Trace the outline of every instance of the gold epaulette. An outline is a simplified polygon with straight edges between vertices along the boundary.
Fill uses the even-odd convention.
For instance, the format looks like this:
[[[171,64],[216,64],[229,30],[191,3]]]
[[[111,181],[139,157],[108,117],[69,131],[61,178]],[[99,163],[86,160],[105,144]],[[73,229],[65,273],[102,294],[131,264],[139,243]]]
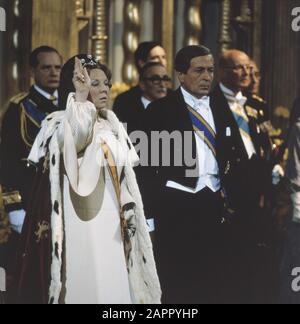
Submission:
[[[252,97],[260,102],[261,102],[265,103],[266,101],[264,99],[257,95],[253,94]]]
[[[4,210],[5,209],[0,209],[0,245],[7,243],[9,239],[9,237],[11,233],[10,225],[8,216],[7,215]]]
[[[14,96],[10,99],[10,102],[15,104],[19,104],[25,97],[29,95],[29,92],[22,92]]]
[[[8,242],[9,236],[11,232],[10,227],[9,220],[4,208],[4,204],[2,192],[2,187],[0,184],[0,245]]]
[[[22,202],[22,198],[19,192],[20,191],[12,191],[14,192],[10,192],[2,193],[2,195],[3,205],[6,206],[14,204],[20,203]]]
[[[258,118],[258,111],[254,108],[248,105],[247,104],[245,108],[246,110],[248,115],[256,119]]]

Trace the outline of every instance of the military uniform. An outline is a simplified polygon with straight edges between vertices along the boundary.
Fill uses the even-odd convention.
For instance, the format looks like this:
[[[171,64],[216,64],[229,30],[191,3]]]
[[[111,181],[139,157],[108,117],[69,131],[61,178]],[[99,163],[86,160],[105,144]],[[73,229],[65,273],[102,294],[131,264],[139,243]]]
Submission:
[[[5,189],[4,202],[7,212],[22,209],[26,210],[26,203],[29,197],[30,192],[35,170],[33,166],[28,165],[27,158],[36,137],[40,129],[41,124],[45,117],[50,113],[59,110],[52,101],[47,99],[33,86],[28,93],[22,93],[12,98],[6,113],[4,116],[1,132],[1,152],[0,156],[1,168],[1,182]]]
[[[247,96],[248,102],[248,103],[254,107],[258,112],[258,118],[260,122],[263,122],[270,121],[270,113],[268,105],[266,101],[262,98],[257,95],[249,93],[245,93],[246,98]]]
[[[5,212],[9,214],[11,228],[16,229],[9,232],[9,238],[6,234],[0,247],[0,262],[6,270],[7,276],[7,302],[13,302],[14,278],[16,269],[17,251],[21,237],[18,233],[22,228],[23,218],[27,208],[26,208],[30,195],[36,172],[34,166],[28,164],[27,160],[29,153],[37,135],[40,130],[41,124],[47,115],[57,110],[57,106],[50,100],[51,96],[35,86],[32,86],[28,93],[21,93],[11,99],[7,110],[3,118],[1,131],[0,174],[0,182],[4,187],[2,196],[5,209]],[[53,97],[52,99],[58,99]]]
[[[247,101],[247,105],[251,106],[257,111],[258,115],[258,124],[260,128],[261,132],[261,138],[262,144],[266,154],[266,157],[270,165],[270,167],[272,170],[274,166],[283,162],[286,146],[285,148],[284,142],[281,131],[274,128],[272,124],[271,119],[269,107],[266,101],[262,98],[256,95],[246,93]]]
[[[277,186],[274,186],[272,182],[274,166],[280,163],[281,159],[280,146],[278,142],[276,131],[272,125],[269,107],[266,101],[262,98],[256,95],[250,94],[246,94],[247,100],[246,104],[257,111],[257,122],[260,129],[260,139],[263,150],[266,163],[266,182],[264,186],[264,207],[258,207],[255,212],[253,218],[256,225],[254,228],[257,236],[257,241],[259,243],[254,251],[253,258],[256,268],[253,272],[255,275],[252,285],[252,293],[254,298],[254,302],[259,303],[271,303],[275,301],[274,296],[276,292],[277,278],[274,269],[278,269],[278,262],[276,258],[277,240],[278,235],[273,211],[278,199],[279,192]]]
[[[260,139],[263,151],[263,156],[270,162],[272,158],[273,142],[271,137],[274,129],[271,122],[270,118],[270,114],[268,105],[266,101],[260,97],[256,95],[248,93],[243,94],[247,97],[246,107],[254,112],[253,116],[256,120],[259,128],[258,131],[260,135]]]
[[[267,157],[271,148],[271,143],[264,143],[263,138],[267,135],[262,131],[261,124],[268,119],[267,106],[263,106],[263,102],[256,101],[252,98],[240,95],[233,98],[234,93],[220,84],[212,92],[211,99],[222,112],[222,119],[227,128],[231,129],[226,138],[232,140],[231,175],[237,181],[231,181],[226,188],[228,196],[233,199],[239,213],[231,227],[231,251],[228,256],[232,258],[232,278],[234,278],[237,284],[232,286],[232,290],[236,300],[243,303],[254,303],[264,301],[268,299],[264,294],[268,294],[267,283],[262,278],[266,280],[265,273],[263,266],[267,269],[267,262],[262,263],[264,256],[267,261],[266,248],[262,252],[258,251],[260,245],[266,243],[266,230],[270,230],[268,217],[264,215],[263,201],[268,190],[271,177],[271,173]],[[248,144],[244,139],[242,130],[248,131],[247,129],[234,114],[236,106],[241,106],[248,120],[249,133],[253,146],[255,150],[250,151]]]

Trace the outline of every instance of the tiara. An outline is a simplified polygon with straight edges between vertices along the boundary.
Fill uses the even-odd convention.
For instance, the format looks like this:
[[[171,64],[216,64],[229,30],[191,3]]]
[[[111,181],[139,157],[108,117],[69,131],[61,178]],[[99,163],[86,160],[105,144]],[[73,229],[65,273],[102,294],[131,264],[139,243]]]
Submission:
[[[85,59],[80,59],[81,63],[82,63],[82,67],[84,68],[88,66],[90,67],[95,66],[99,65],[98,64],[98,63],[95,58],[91,55],[87,55],[87,58]]]

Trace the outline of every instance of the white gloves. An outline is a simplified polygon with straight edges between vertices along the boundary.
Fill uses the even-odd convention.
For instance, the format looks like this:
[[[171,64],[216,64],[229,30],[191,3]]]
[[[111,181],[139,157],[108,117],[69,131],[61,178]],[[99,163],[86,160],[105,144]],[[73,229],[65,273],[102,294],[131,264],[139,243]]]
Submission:
[[[24,221],[26,213],[25,210],[17,210],[8,213],[9,219],[11,226],[12,230],[13,230],[18,233],[21,234]]]
[[[150,233],[155,231],[155,225],[153,217],[152,219],[148,219],[146,220],[147,222],[149,234]]]
[[[278,164],[273,168],[272,175],[272,184],[274,185],[278,185],[283,177],[284,177],[285,174],[283,168]]]

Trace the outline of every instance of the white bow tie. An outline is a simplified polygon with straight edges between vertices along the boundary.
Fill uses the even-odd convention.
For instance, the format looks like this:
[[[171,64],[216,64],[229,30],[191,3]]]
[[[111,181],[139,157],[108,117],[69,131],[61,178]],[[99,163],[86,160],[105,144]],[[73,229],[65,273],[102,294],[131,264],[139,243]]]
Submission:
[[[198,100],[195,100],[194,104],[194,108],[196,109],[200,108],[204,106],[205,107],[210,107],[210,98],[207,96],[205,96]]]
[[[238,105],[243,107],[245,104],[247,100],[247,98],[243,96],[239,97],[237,97],[227,94],[225,94],[225,95],[227,99],[230,103],[234,103],[238,104]]]

